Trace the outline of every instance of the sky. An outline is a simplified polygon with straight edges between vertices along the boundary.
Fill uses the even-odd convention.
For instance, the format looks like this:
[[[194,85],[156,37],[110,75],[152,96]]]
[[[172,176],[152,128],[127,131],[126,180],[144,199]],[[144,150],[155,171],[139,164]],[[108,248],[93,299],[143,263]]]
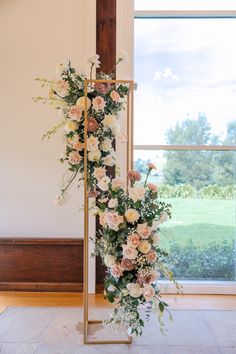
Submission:
[[[206,115],[214,133],[224,138],[228,121],[236,120],[236,46],[235,42],[236,28],[236,19],[135,19],[135,80],[138,84],[138,89],[135,94],[135,144],[166,144],[165,133],[167,129],[174,126],[177,121],[181,121],[187,118],[196,119],[200,112]]]

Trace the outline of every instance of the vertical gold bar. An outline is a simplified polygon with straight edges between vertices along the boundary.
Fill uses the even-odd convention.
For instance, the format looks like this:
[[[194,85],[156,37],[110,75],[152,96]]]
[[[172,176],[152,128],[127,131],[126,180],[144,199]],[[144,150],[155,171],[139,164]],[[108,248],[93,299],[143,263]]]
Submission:
[[[126,148],[127,152],[126,169],[126,187],[128,191],[129,184],[128,173],[130,169],[130,134],[130,90],[127,96],[127,113],[126,117],[127,123],[126,121],[127,131],[127,141]]]
[[[130,168],[132,169],[134,168],[133,153],[133,145],[134,147],[133,138],[133,110],[134,92],[134,83],[135,82],[131,81],[130,86],[131,95],[130,110]]]
[[[84,268],[83,277],[83,292],[84,312],[83,316],[84,320],[84,325],[83,329],[84,335],[84,343],[88,342],[87,341],[87,335],[88,313],[88,226],[89,228],[88,221],[88,188],[87,159],[87,122],[88,120],[87,103],[88,83],[86,79],[84,83],[85,87],[85,109],[84,116],[85,114],[84,121],[84,260],[83,264]]]

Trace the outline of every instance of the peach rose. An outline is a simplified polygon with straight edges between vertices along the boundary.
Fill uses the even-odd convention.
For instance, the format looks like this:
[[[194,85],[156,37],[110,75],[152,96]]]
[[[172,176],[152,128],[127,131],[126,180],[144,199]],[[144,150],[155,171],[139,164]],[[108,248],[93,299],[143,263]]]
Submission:
[[[151,236],[152,229],[150,226],[149,228],[147,223],[142,223],[144,224],[138,224],[137,227],[137,232],[141,238],[145,239],[149,238],[150,234]]]
[[[139,245],[138,248],[139,251],[144,254],[148,254],[151,249],[151,244],[146,240],[141,240]]]
[[[129,271],[133,270],[134,269],[134,265],[131,260],[127,259],[128,258],[123,258],[121,261],[121,266],[124,270]]]
[[[132,235],[129,235],[127,239],[127,243],[130,247],[137,248],[139,246],[140,242],[140,240],[139,235],[135,234],[130,234]]]
[[[146,301],[151,301],[153,298],[155,294],[155,291],[152,285],[150,284],[146,284],[142,290],[143,294],[144,297]]]
[[[126,220],[130,223],[135,223],[140,218],[140,214],[134,209],[131,208],[129,209],[125,212],[125,216]]]
[[[128,245],[122,245],[123,251],[123,257],[128,259],[131,260],[136,258],[138,254],[138,252],[135,248],[131,247]]]
[[[147,188],[153,192],[154,192],[154,193],[158,191],[157,186],[151,183],[149,183],[148,185],[147,183]]]
[[[89,117],[88,119],[87,128],[88,132],[94,132],[98,129],[99,125],[96,119],[92,117]]]
[[[148,163],[147,166],[150,170],[155,169],[156,169],[156,165],[152,163]]]
[[[80,120],[82,116],[82,109],[75,105],[71,107],[70,108],[69,113],[69,117],[73,120],[75,120],[80,121]]]
[[[115,264],[117,265],[112,266],[110,271],[112,276],[116,278],[118,278],[123,275],[123,269],[119,264]]]
[[[70,152],[68,156],[69,160],[69,163],[73,165],[79,164],[82,159],[82,157],[79,153],[78,151],[73,151],[71,152]]]
[[[148,253],[146,257],[148,262],[150,263],[154,263],[157,259],[157,254],[154,250],[150,250],[150,252]]]
[[[153,271],[151,275],[150,282],[154,282],[158,279],[159,279],[161,275],[158,271],[154,270]]]
[[[103,111],[106,103],[103,98],[104,97],[98,96],[96,96],[93,100],[92,102],[93,108],[97,113],[100,109],[101,110]]]
[[[113,101],[118,102],[120,101],[120,96],[118,92],[114,90],[112,90],[110,94],[110,98],[111,97]]]
[[[118,231],[119,229],[119,225],[124,222],[124,220],[123,216],[121,216],[116,212],[105,212],[105,214],[103,218],[104,225],[105,224],[111,229],[115,231]]]
[[[106,156],[102,159],[103,164],[106,166],[114,166],[115,162],[114,156],[110,154]]]

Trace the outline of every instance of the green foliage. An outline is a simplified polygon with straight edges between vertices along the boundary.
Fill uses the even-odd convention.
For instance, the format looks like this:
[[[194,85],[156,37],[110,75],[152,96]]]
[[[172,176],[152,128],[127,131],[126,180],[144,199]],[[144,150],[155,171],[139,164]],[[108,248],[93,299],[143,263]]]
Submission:
[[[158,188],[158,196],[161,198],[192,198],[195,196],[196,192],[195,188],[188,184],[182,184],[174,186],[173,186],[166,184],[161,184]]]
[[[235,280],[235,245],[233,241],[211,242],[203,246],[199,246],[193,243],[193,242],[190,238],[185,245],[179,245],[176,241],[172,241],[170,247],[169,257],[167,262],[170,268],[172,268],[176,279],[207,280],[226,280],[230,281]]]
[[[200,191],[200,197],[203,199],[234,199],[236,196],[236,190],[235,186],[233,186],[229,185],[224,187],[214,184],[215,185],[210,185],[202,188]]]

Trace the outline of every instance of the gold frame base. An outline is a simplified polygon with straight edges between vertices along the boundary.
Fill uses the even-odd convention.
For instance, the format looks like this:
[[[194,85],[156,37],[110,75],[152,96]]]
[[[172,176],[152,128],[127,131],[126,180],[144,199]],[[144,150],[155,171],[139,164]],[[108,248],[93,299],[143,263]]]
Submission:
[[[130,344],[132,343],[132,339],[129,335],[127,340],[89,340],[88,337],[88,328],[89,324],[99,323],[103,323],[103,321],[101,320],[89,320],[84,323],[85,328],[84,329],[84,344]]]

